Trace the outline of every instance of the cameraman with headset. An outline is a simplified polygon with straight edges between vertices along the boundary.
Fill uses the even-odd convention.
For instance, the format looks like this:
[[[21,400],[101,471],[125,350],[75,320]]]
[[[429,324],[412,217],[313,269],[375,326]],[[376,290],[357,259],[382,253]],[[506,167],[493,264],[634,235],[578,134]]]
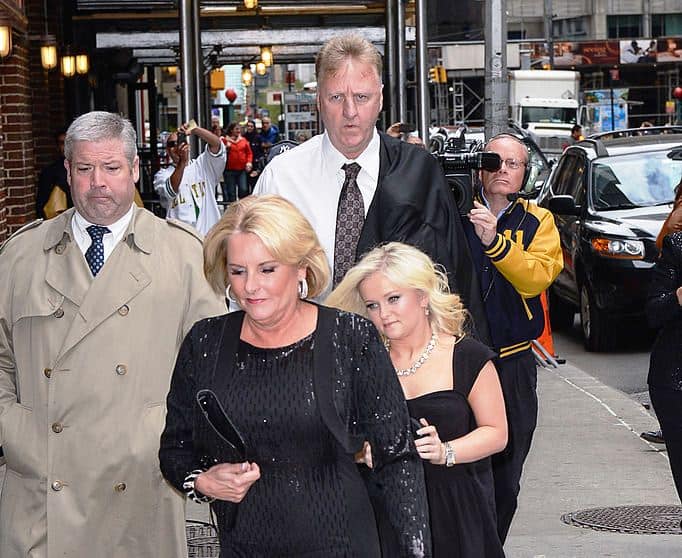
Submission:
[[[499,536],[504,544],[516,507],[523,464],[529,451],[537,419],[538,402],[536,392],[537,374],[535,360],[531,350],[531,341],[540,336],[544,326],[544,314],[539,295],[556,279],[563,266],[559,235],[551,213],[521,197],[519,193],[529,174],[529,153],[524,143],[512,134],[503,133],[491,138],[484,151],[499,155],[501,163],[497,171],[479,170],[481,187],[475,196],[472,208],[463,223],[479,280],[493,347],[499,355],[495,361],[504,394],[508,424],[509,438],[507,448],[492,457]]]

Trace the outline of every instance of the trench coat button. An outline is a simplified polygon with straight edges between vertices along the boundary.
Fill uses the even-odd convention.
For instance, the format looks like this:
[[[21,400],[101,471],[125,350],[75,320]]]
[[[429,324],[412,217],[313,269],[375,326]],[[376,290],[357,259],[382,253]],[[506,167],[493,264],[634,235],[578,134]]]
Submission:
[[[128,305],[125,305],[125,304],[119,308],[118,307],[118,311],[119,315],[124,316],[125,316],[129,313],[129,309]]]
[[[64,485],[62,481],[58,480],[56,480],[51,484],[51,488],[55,491],[61,491]]]
[[[54,423],[53,423],[51,427],[53,432],[56,433],[61,433],[63,430],[63,425],[60,423],[56,422]]]
[[[64,311],[60,306],[53,314],[53,316],[56,318],[62,318],[64,315]]]
[[[118,482],[114,487],[114,489],[115,491],[120,493],[125,491],[127,487],[125,482]]]
[[[51,377],[52,369],[50,368],[45,368],[43,372],[45,376],[45,377],[49,379]]]
[[[115,369],[116,373],[119,375],[125,375],[127,372],[127,366],[123,364],[118,364]]]
[[[56,249],[55,247],[55,252],[60,255],[64,253],[66,246],[63,244],[57,244]]]

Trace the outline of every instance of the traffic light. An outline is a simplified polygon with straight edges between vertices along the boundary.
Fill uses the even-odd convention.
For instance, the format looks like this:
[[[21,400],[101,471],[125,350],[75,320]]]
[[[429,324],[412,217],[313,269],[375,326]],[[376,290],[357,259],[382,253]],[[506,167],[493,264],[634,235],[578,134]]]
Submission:
[[[448,79],[447,78],[447,72],[444,66],[440,65],[441,66],[437,66],[438,71],[439,83],[447,83]]]
[[[438,67],[433,67],[429,68],[429,82],[434,83],[438,83],[440,75],[439,77]]]

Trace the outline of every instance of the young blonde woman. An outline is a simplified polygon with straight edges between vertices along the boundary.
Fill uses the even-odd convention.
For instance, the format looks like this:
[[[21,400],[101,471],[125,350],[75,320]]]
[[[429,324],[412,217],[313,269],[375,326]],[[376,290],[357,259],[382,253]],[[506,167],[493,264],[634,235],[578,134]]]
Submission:
[[[504,556],[497,530],[490,456],[504,448],[508,439],[503,396],[496,370],[492,362],[495,353],[463,332],[466,313],[457,295],[449,293],[446,276],[427,256],[414,247],[394,242],[373,249],[349,271],[325,303],[369,317],[382,335],[407,401],[410,414],[416,424],[416,446],[424,464],[430,515],[434,557],[481,558]],[[365,461],[371,463],[371,448],[367,449]]]

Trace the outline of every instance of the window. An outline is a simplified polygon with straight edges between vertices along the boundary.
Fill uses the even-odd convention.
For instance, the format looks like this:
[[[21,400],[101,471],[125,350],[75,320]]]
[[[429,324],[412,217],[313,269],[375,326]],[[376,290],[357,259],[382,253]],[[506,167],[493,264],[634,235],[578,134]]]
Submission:
[[[669,36],[682,35],[682,14],[654,14],[651,16],[652,24],[652,36],[654,37]]]
[[[623,38],[642,37],[642,17],[639,15],[609,15],[607,18],[608,38]]]
[[[560,19],[555,19],[552,23],[552,33],[553,37],[560,37],[563,39],[586,37],[588,27],[585,17],[574,17],[576,18]]]

